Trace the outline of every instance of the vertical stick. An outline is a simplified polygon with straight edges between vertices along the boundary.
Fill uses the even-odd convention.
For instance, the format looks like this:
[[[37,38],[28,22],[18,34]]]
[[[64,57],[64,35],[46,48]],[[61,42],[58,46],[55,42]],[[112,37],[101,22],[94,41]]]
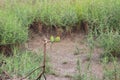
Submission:
[[[43,74],[45,80],[46,80],[45,72],[46,64],[45,65],[46,59],[46,46],[49,41],[46,39],[44,39],[44,52],[43,50],[44,55],[43,66],[43,70],[40,74],[36,80],[40,80]]]
[[[46,59],[46,46],[48,42],[45,38],[44,43],[44,55],[43,68],[44,72],[45,71],[45,67],[46,63],[45,65]]]

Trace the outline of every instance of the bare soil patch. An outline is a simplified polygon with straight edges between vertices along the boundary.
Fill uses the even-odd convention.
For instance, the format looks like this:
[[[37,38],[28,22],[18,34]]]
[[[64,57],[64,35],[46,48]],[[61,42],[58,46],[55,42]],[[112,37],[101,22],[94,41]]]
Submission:
[[[52,65],[51,70],[54,72],[52,73],[47,75],[47,80],[73,80],[73,76],[77,73],[77,64],[76,64],[78,59],[80,59],[80,61],[82,61],[83,72],[86,68],[85,67],[87,62],[89,61],[87,60],[89,51],[86,41],[85,35],[83,34],[77,34],[79,35],[75,35],[73,39],[69,38],[64,39],[57,43],[55,43],[52,45],[52,49],[51,46],[50,48],[51,44],[48,44],[47,47],[47,53],[50,58],[50,64]],[[96,48],[92,54],[93,54],[92,57],[92,61],[91,66],[92,64],[91,68],[92,66],[92,72],[96,77],[101,78],[102,78],[102,67],[99,62],[100,60],[99,56],[101,51],[100,49]],[[44,37],[42,37],[36,34],[35,33],[33,38],[29,40],[27,44],[28,44],[28,50],[33,50],[31,51],[38,52],[40,48],[41,50],[43,47],[43,41],[42,41]],[[80,50],[79,54],[75,55],[76,47]]]

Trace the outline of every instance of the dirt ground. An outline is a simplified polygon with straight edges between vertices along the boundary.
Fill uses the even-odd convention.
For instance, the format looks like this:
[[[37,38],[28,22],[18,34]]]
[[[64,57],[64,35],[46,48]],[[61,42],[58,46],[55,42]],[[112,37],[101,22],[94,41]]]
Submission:
[[[88,55],[89,51],[86,41],[85,35],[84,34],[80,34],[76,36],[75,35],[73,39],[69,38],[64,39],[57,43],[54,43],[51,48],[50,46],[51,46],[50,42],[48,45],[47,43],[47,54],[50,58],[50,62],[48,62],[52,65],[51,70],[54,72],[52,73],[47,75],[47,80],[74,80],[73,78],[74,76],[77,72],[77,60],[79,59],[81,61],[82,65],[82,69],[84,72],[86,64],[89,60],[88,59]],[[100,79],[102,78],[102,67],[99,62],[100,60],[99,56],[101,51],[99,51],[101,50],[97,48],[95,49],[94,50],[92,54],[91,66],[92,72],[94,75]],[[38,49],[43,49],[43,41],[42,41],[44,37],[38,36],[37,34],[33,36],[32,39],[29,40],[27,46],[28,44],[28,50],[33,50],[31,51],[37,52],[40,50]],[[79,52],[77,55],[74,53]],[[79,51],[76,50],[78,49]]]

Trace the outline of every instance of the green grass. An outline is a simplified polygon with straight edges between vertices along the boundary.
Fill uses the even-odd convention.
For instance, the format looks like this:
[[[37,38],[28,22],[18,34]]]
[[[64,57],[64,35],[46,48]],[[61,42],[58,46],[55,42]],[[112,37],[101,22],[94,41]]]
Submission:
[[[20,22],[18,22],[18,20],[17,15],[16,17],[12,11],[9,11],[5,10],[7,11],[3,10],[5,11],[0,10],[0,14],[1,12],[0,17],[0,24],[1,22],[0,27],[0,31],[1,29],[0,34],[0,45],[7,44],[13,44],[18,42],[19,43],[25,42],[27,39],[27,34],[28,36],[27,32],[26,34],[27,28],[22,28],[22,26]]]
[[[105,0],[107,1],[101,0],[102,1],[96,0],[80,0],[74,0],[76,1],[70,0],[60,0],[62,1],[54,0],[38,0],[34,1],[30,0],[22,1],[24,0],[18,1],[19,0],[8,1],[10,0],[2,2],[5,4],[1,7],[0,8],[0,24],[0,29],[6,33],[1,32],[0,35],[2,41],[0,41],[1,44],[15,43],[20,42],[20,43],[26,41],[27,39],[28,30],[27,30],[30,24],[34,21],[38,21],[45,25],[49,28],[53,27],[52,26],[64,28],[67,32],[68,31],[79,25],[79,29],[80,27],[81,20],[85,20],[88,21],[89,25],[89,28],[92,29],[93,33],[96,34],[100,33],[107,28],[110,28],[110,30],[120,30],[120,26],[119,22],[120,16],[119,10],[120,2],[119,0]],[[15,38],[10,36],[14,36],[18,38],[15,40],[14,40]],[[16,31],[17,36],[12,32]],[[6,29],[7,28],[9,29]],[[16,29],[17,28],[19,29]]]
[[[79,0],[74,1],[70,0],[60,1],[54,0],[40,0],[42,1],[37,0],[33,2],[32,0],[28,1],[29,0],[23,1],[22,0],[20,1],[17,0],[9,1],[10,0],[2,2],[5,4],[1,7],[0,8],[0,24],[0,30],[4,31],[0,33],[0,40],[1,38],[0,44],[7,44],[12,43],[10,44],[16,43],[20,43],[26,41],[28,38],[28,28],[32,22],[37,21],[41,22],[41,23],[46,25],[49,28],[53,27],[52,26],[64,28],[67,31],[71,30],[76,24],[80,24],[82,17],[81,18],[82,12],[82,6],[79,7],[80,3],[81,4]],[[7,28],[9,29],[6,29]],[[17,38],[14,38],[15,37]]]
[[[16,49],[14,49],[14,55],[10,57],[7,57],[0,55],[0,60],[2,60],[6,61],[6,65],[4,65],[1,67],[0,68],[2,71],[6,71],[11,77],[15,76],[20,77],[24,77],[34,70],[35,69],[39,67],[40,66],[42,66],[43,58],[43,53],[40,51],[39,53],[35,53],[28,51],[23,51],[21,52]],[[38,77],[39,73],[40,74],[42,70],[41,68],[39,69],[27,78],[30,80],[32,80]],[[48,62],[48,58],[47,57],[46,68],[46,72],[47,74],[50,73],[50,66]]]
[[[119,26],[120,26],[119,21],[120,18],[119,13],[120,15],[119,11],[118,6],[120,6],[120,2],[119,0],[113,1],[115,0],[105,0],[107,1],[101,0],[102,1],[97,0],[93,0],[89,2],[85,9],[84,14],[84,19],[85,19],[89,22],[89,26],[92,30],[95,35],[97,29],[98,32],[99,30],[99,34],[103,32],[106,28],[109,28],[110,30],[114,29],[115,31],[120,29]]]
[[[106,62],[106,60],[104,59],[102,60],[104,61],[99,64],[102,65],[103,71],[100,73],[104,75],[100,78],[97,76],[96,77],[96,73],[95,75],[92,71],[91,73],[92,67],[91,65],[89,69],[88,67],[87,69],[88,64],[87,63],[83,64],[86,66],[84,67],[83,68],[81,61],[78,60],[77,63],[77,72],[78,70],[77,74],[74,75],[74,80],[119,80],[120,78],[120,74],[119,70],[120,72],[120,67],[119,62],[114,59],[116,58],[113,58],[113,62],[111,63]],[[90,63],[91,64],[92,66],[92,63]]]
[[[110,57],[111,55],[115,57],[119,56],[120,54],[120,49],[119,51],[120,45],[120,36],[118,32],[115,32],[117,33],[110,31],[112,32],[105,33],[100,35],[98,39],[99,44],[100,42],[101,49],[102,47],[104,51],[104,55],[103,53],[104,57],[105,55]]]
[[[4,5],[6,6],[2,6],[5,8],[3,9],[4,8],[0,8],[0,31],[1,29],[0,36],[0,45],[1,45],[20,43],[26,42],[28,39],[28,29],[29,25],[33,22],[36,16],[35,17],[36,13],[35,15],[36,8],[35,10],[31,3],[28,3],[27,5],[27,1],[23,2],[20,2],[20,3],[16,0],[12,0],[14,1],[5,1]]]
[[[28,39],[28,29],[33,22],[36,21],[46,25],[42,27],[46,27],[50,29],[51,29],[52,26],[59,27],[66,30],[66,31],[70,31],[76,27],[79,27],[76,29],[80,29],[80,25],[82,20],[84,21],[84,20],[88,22],[89,30],[88,41],[90,48],[91,49],[95,47],[96,47],[96,42],[103,50],[103,54],[110,54],[114,52],[118,54],[120,53],[119,47],[120,43],[120,10],[119,8],[120,4],[120,0],[59,0],[34,0],[36,1],[30,0],[0,0],[0,45],[3,45],[21,43],[19,44],[26,42]],[[31,70],[36,67],[38,63],[33,63],[36,61],[31,62],[29,61],[33,58],[30,56],[38,57],[34,59],[36,59],[39,57],[35,55],[32,55],[32,53],[28,52],[24,52],[24,53],[15,54],[13,57],[7,58],[3,56],[0,57],[3,58],[8,62],[4,68],[10,72],[10,73],[15,74],[22,76],[28,71]],[[97,40],[94,40],[94,37],[97,37]],[[32,69],[27,70],[32,66],[33,66]],[[23,61],[21,62],[16,62],[19,60]],[[22,62],[25,64],[26,65],[22,65]],[[90,51],[90,57],[91,55],[91,51]],[[25,57],[26,61],[23,59]],[[13,65],[11,66],[9,66],[9,65]],[[23,69],[23,71],[20,70]],[[37,74],[37,73],[38,72],[34,73]]]

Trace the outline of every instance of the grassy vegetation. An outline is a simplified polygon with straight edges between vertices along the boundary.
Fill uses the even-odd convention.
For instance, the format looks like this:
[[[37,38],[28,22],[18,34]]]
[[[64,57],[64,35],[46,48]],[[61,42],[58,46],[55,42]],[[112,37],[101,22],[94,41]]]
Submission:
[[[10,57],[5,57],[4,55],[0,55],[0,61],[1,61],[3,60],[7,63],[1,67],[0,68],[0,72],[5,71],[8,73],[11,78],[16,77],[24,77],[30,73],[35,69],[39,67],[40,66],[42,66],[43,58],[43,53],[40,51],[39,53],[35,53],[28,51],[24,51],[20,52],[18,49],[14,49],[14,55]],[[38,76],[42,70],[42,68],[41,68],[37,70],[31,75],[27,77],[29,78],[27,79],[32,80],[38,77]],[[46,69],[46,73],[50,73],[50,66],[48,62],[48,57],[47,59],[47,64],[46,62],[47,66]]]
[[[100,73],[103,73],[103,75],[100,79],[98,75],[97,77],[93,72],[92,74],[92,69],[91,65],[88,69],[89,64],[86,63],[86,65],[85,63],[86,67],[82,67],[82,65],[81,61],[78,60],[77,63],[77,67],[78,73],[74,76],[74,80],[119,80],[120,79],[120,75],[119,71],[120,71],[119,67],[120,65],[118,64],[120,63],[115,60],[113,60],[113,63],[108,64],[104,58],[102,63],[99,64],[102,65],[103,69],[104,70]]]
[[[74,0],[60,0],[62,1],[54,0],[34,0],[36,1],[28,0],[24,1],[22,0],[20,1],[16,0],[10,1],[8,0],[4,1],[4,6],[0,7],[1,14],[0,15],[1,20],[0,21],[0,28],[3,32],[0,33],[1,35],[1,39],[2,41],[0,43],[2,44],[6,44],[11,43],[20,42],[20,43],[27,40],[28,28],[30,24],[35,21],[38,21],[50,28],[53,26],[58,27],[60,27],[66,30],[67,31],[69,31],[76,27],[76,26],[80,28],[81,26],[80,27],[81,20],[85,20],[88,22],[90,30],[95,34],[98,34],[104,32],[113,30],[114,31],[120,30],[119,25],[120,27],[119,21],[120,17],[118,16],[120,15],[119,10],[120,3],[119,0],[113,1],[115,0],[105,0],[107,1],[101,0],[102,1],[94,0],[86,0],[82,1],[78,0],[72,1]],[[18,31],[16,32],[18,39],[16,40],[15,41],[13,36],[17,37],[16,36],[15,33],[12,32]],[[6,26],[9,29],[7,30],[6,30]],[[7,37],[6,34],[9,34]],[[9,27],[12,26],[11,28]],[[4,31],[4,36],[3,34]],[[10,39],[12,40],[7,40]]]
[[[103,56],[108,56],[111,57],[109,56],[113,57],[111,56],[118,57],[120,56],[120,49],[119,51],[120,45],[120,36],[118,32],[113,33],[112,31],[110,32],[108,32],[100,35],[98,39],[98,43],[99,42],[101,47],[102,47],[104,51]]]
[[[59,27],[67,32],[68,32],[74,29],[74,28],[81,29],[80,25],[82,20],[87,22],[89,29],[89,35],[88,37],[90,41],[89,43],[95,43],[94,42],[94,37],[97,37],[97,42],[100,47],[103,48],[104,52],[103,55],[107,56],[112,54],[113,55],[118,56],[120,53],[119,46],[120,48],[120,11],[119,7],[120,5],[120,1],[118,0],[59,0],[11,0],[0,0],[0,46],[3,45],[21,43],[19,44],[26,42],[28,39],[28,29],[30,26],[34,21],[39,22],[45,25],[48,29],[52,30],[52,27]],[[21,75],[25,75],[21,73],[24,73],[28,71],[27,68],[31,68],[30,67],[34,68],[36,67],[38,63],[30,62],[32,53],[28,55],[29,51],[24,53],[18,54],[17,53],[13,56],[15,58],[11,59],[12,57],[8,58],[1,56],[1,58],[4,58],[7,62],[7,66],[3,68],[7,69],[10,73],[13,73]],[[96,45],[90,44],[91,48]],[[25,59],[29,61],[26,61],[22,58],[27,58]],[[17,62],[20,58],[21,62]],[[22,65],[22,62],[26,63],[24,64],[26,65]],[[39,56],[33,55],[37,58]],[[21,69],[25,69],[26,70],[21,71]],[[37,60],[40,61],[41,57]],[[9,66],[13,64],[15,66]],[[31,64],[34,63],[34,66]]]
[[[15,43],[20,42],[20,43],[25,41],[27,40],[28,28],[30,24],[32,24],[33,21],[39,21],[43,23],[41,24],[44,24],[49,27],[53,26],[58,27],[62,27],[66,29],[67,30],[71,29],[75,24],[80,22],[81,14],[81,8],[79,6],[80,3],[78,1],[76,2],[70,1],[68,0],[64,1],[60,1],[54,0],[56,1],[49,0],[37,1],[37,0],[33,2],[32,0],[30,1],[27,0],[25,1],[20,0],[22,1],[12,0],[14,1],[5,1],[4,4],[6,6],[3,6],[1,8],[1,13],[0,17],[1,17],[0,23],[0,28],[3,32],[0,33],[1,37],[1,39],[0,43],[2,44]],[[3,7],[4,7],[4,11],[3,8]],[[14,38],[15,37],[17,38]]]
[[[28,36],[27,32],[26,34],[27,28],[22,28],[22,26],[20,22],[19,22],[17,18],[12,11],[9,11],[5,10],[7,11],[0,10],[0,24],[1,22],[0,27],[0,31],[1,29],[0,34],[0,45],[9,44],[13,44],[18,42],[21,43],[26,41],[27,39],[27,34]]]
[[[118,56],[120,51],[119,51],[118,47],[120,47],[119,45],[120,27],[120,19],[119,21],[120,17],[119,14],[120,14],[118,6],[120,6],[120,2],[119,0],[113,1],[115,0],[108,0],[104,1],[102,0],[100,1],[96,0],[92,0],[89,5],[89,6],[86,11],[88,13],[85,15],[85,19],[87,19],[89,26],[90,30],[89,28],[90,32],[90,36],[97,37],[97,44],[99,44],[99,47],[100,45],[102,49],[103,47],[104,53],[105,55],[112,54],[113,56],[117,55]]]

